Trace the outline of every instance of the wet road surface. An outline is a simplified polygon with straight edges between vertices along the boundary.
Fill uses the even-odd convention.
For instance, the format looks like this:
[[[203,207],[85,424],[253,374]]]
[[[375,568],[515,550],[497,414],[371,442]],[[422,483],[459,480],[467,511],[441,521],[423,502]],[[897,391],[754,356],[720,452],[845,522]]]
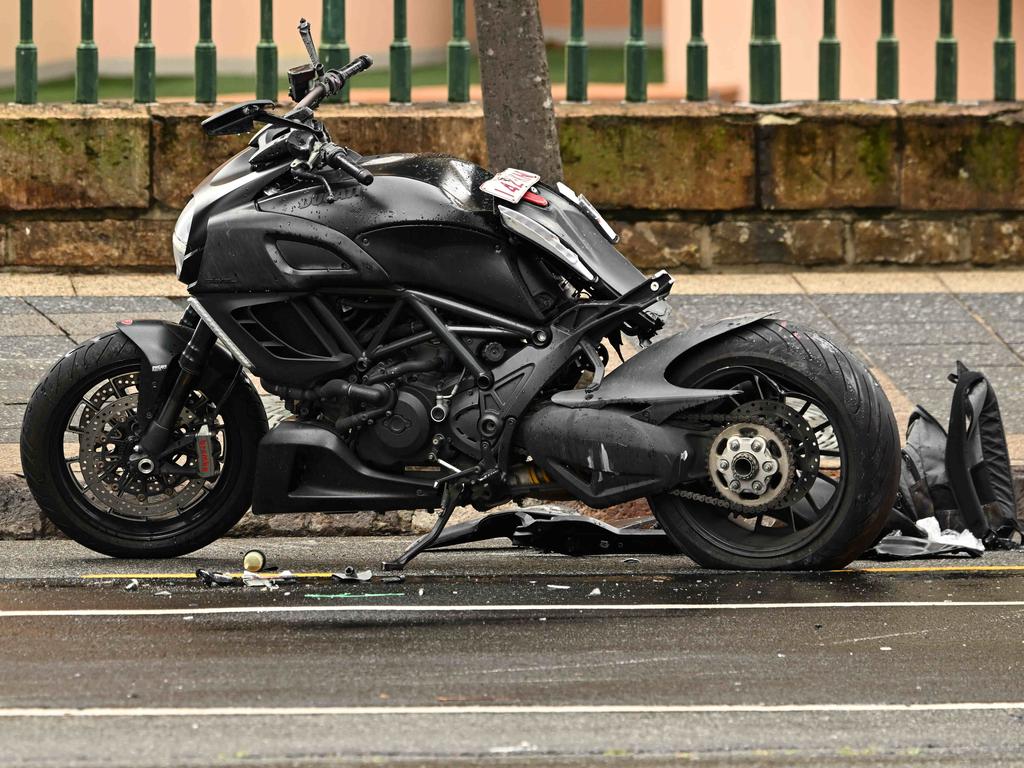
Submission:
[[[950,560],[897,564],[857,563],[852,571],[821,574],[740,574],[701,570],[682,558],[612,556],[572,559],[494,547],[430,554],[415,562],[403,581],[338,582],[312,575],[270,593],[243,587],[205,588],[189,576],[196,567],[237,570],[244,550],[255,543],[280,567],[311,574],[375,565],[402,545],[395,539],[222,541],[196,555],[171,561],[121,562],[98,557],[67,542],[0,543],[0,763],[7,765],[289,765],[366,764],[507,765],[717,764],[778,765],[1024,764],[1024,554],[992,552],[979,561]],[[123,591],[131,575],[141,576],[138,590]]]

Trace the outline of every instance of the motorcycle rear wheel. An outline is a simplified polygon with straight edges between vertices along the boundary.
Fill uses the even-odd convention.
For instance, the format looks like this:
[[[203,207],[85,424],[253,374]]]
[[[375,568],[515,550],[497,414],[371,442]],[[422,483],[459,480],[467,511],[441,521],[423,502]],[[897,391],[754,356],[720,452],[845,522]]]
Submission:
[[[215,421],[212,431],[216,451],[220,451],[220,474],[210,478],[156,473],[145,479],[132,472],[126,457],[143,429],[136,411],[138,374],[143,363],[142,353],[127,337],[116,331],[88,341],[58,361],[32,393],[24,418],[21,437],[22,462],[28,486],[45,514],[63,533],[89,549],[118,558],[168,558],[195,551],[218,539],[238,521],[250,505],[255,472],[256,446],[268,427],[261,401],[247,378],[240,376],[225,403],[213,403],[199,386],[190,394],[177,426],[181,448],[169,460],[183,467],[195,463],[194,446],[187,437],[207,416]]]
[[[752,570],[821,570],[845,567],[875,541],[894,503],[898,483],[900,442],[892,409],[876,380],[861,362],[816,332],[782,322],[764,320],[701,346],[667,373],[670,381],[684,387],[740,389],[744,393],[718,406],[716,416],[726,421],[731,413],[750,413],[761,409],[799,415],[813,434],[802,466],[799,456],[794,458],[795,480],[808,489],[796,502],[757,513],[739,513],[705,501],[667,493],[649,499],[654,514],[671,539],[697,563],[709,568]],[[710,497],[723,498],[711,481],[692,490]]]

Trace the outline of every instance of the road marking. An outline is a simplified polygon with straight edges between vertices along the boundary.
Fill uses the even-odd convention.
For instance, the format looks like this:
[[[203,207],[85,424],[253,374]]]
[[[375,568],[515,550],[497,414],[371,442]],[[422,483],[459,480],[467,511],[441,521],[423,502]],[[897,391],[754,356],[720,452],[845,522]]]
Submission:
[[[193,572],[185,573],[96,573],[84,574],[78,578],[94,580],[99,579],[143,579],[172,580],[195,579],[199,577]],[[325,579],[334,576],[332,572],[326,571],[324,572],[292,572],[291,576],[297,578]],[[242,572],[226,572],[225,575],[235,578],[242,578]],[[260,576],[272,577],[278,572],[272,571],[260,571]]]
[[[224,707],[80,708],[0,708],[0,718],[56,718],[71,717],[94,718],[214,717],[243,717],[360,716],[408,716],[582,714],[707,714],[730,713],[835,713],[884,712],[1001,711],[1024,710],[1024,702],[952,702],[948,703],[892,704],[884,703],[760,705],[481,705],[377,706]]]
[[[1024,601],[951,601],[892,601],[773,603],[721,603],[611,604],[579,604],[419,605],[354,605],[236,606],[177,608],[0,610],[0,618],[172,616],[183,615],[312,613],[316,612],[353,613],[552,613],[583,612],[648,612],[657,613],[679,611],[744,611],[749,610],[902,608],[1011,607],[1024,608]]]
[[[884,566],[849,569],[843,569],[833,572],[850,573],[910,573],[933,572],[978,572],[983,571],[994,572],[1005,571],[1009,572],[1018,571],[1024,571],[1024,565],[975,565],[971,566],[910,566],[890,567]]]

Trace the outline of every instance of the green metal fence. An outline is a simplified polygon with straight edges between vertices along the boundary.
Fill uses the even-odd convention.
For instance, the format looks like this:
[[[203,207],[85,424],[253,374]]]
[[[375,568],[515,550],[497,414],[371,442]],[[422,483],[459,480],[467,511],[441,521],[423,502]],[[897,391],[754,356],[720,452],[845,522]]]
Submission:
[[[775,34],[780,5],[774,0],[754,0],[749,48],[751,102],[759,104],[778,103],[782,98],[781,45]],[[588,98],[588,46],[585,33],[586,0],[564,0],[570,8],[570,36],[565,48],[567,101],[582,102]],[[625,98],[630,102],[647,101],[647,49],[644,33],[643,0],[621,0],[629,3],[629,31],[624,43]],[[466,34],[466,0],[451,0],[452,35],[447,47],[448,100],[452,102],[468,102],[472,57]],[[1016,100],[1016,45],[1012,35],[1012,0],[971,0],[973,3],[998,1],[998,26],[994,43],[994,94],[996,101]],[[390,101],[405,104],[412,99],[412,47],[408,37],[407,0],[393,0],[393,41],[390,47]],[[941,31],[936,42],[936,101],[957,101],[958,44],[954,36],[954,0],[936,0]],[[93,37],[94,0],[80,0],[81,41],[76,50],[75,101],[95,104],[99,95],[99,51]],[[217,99],[217,56],[212,19],[213,0],[198,0],[199,38],[195,47],[195,101],[209,104]],[[883,100],[899,99],[899,43],[894,34],[896,0],[881,0],[881,30],[876,50],[877,98]],[[38,100],[38,54],[33,38],[33,0],[20,0],[20,39],[15,52],[15,100],[30,105]],[[156,100],[156,51],[152,38],[152,0],[138,0],[138,40],[134,51],[133,100],[144,103]],[[278,51],[273,36],[274,0],[259,0],[259,38],[255,50],[257,98],[277,99],[278,94]],[[703,36],[704,0],[690,0],[691,36],[687,44],[686,99],[701,102],[709,98],[708,45]],[[819,46],[819,100],[840,100],[841,47],[837,34],[836,0],[823,0],[823,34]],[[346,0],[323,0],[321,51],[326,66],[337,67],[349,61],[350,49],[346,41]],[[347,89],[334,99],[345,103],[350,98]],[[860,3],[870,0],[843,0]]]

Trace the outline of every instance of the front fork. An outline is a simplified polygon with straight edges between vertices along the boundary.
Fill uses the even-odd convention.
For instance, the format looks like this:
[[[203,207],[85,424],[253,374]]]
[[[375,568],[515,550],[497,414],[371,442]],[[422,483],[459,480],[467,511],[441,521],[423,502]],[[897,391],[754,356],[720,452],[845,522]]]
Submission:
[[[200,376],[208,356],[216,341],[215,334],[201,319],[196,325],[191,338],[178,359],[179,371],[170,391],[156,417],[150,424],[136,448],[140,469],[145,461],[147,467],[154,467],[158,458],[167,448],[181,412],[195,380]]]

